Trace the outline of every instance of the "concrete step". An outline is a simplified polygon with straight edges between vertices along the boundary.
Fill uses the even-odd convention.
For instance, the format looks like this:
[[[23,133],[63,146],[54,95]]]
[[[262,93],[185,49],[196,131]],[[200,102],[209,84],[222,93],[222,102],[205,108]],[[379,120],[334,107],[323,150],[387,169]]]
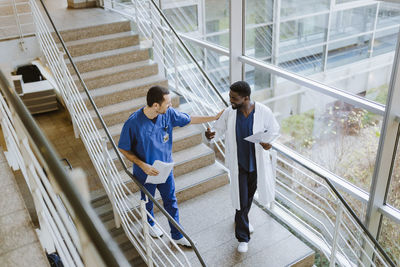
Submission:
[[[147,77],[107,86],[91,90],[90,93],[95,103],[98,108],[117,103],[130,100],[135,98],[147,96],[146,95],[150,87],[157,85],[165,87],[168,87],[168,80],[164,79],[159,75],[153,75]],[[81,92],[82,97],[85,101],[86,105],[90,110],[92,107],[87,97],[85,92]]]
[[[172,151],[175,152],[188,148],[192,146],[200,144],[202,141],[202,135],[203,131],[198,127],[194,125],[190,125],[183,127],[177,127],[173,129],[173,147]],[[115,143],[118,147],[118,143],[123,125],[123,122],[112,126],[108,128],[111,136],[112,136]],[[104,129],[100,129],[100,135],[106,139],[106,134]],[[112,147],[110,142],[106,142],[108,143],[108,148],[111,149]]]
[[[129,32],[123,32],[106,35],[103,35],[85,39],[82,39],[74,41],[66,42],[67,47],[72,57],[76,57],[111,50],[132,46],[135,46],[139,44],[139,39],[138,35],[132,32],[128,31]],[[62,52],[61,44],[58,44]]]
[[[14,14],[14,11],[12,2],[7,3],[7,2],[3,3],[0,3],[0,16],[9,16]],[[30,7],[28,2],[21,2],[16,5],[17,12],[18,14],[25,13],[30,13],[31,11]]]
[[[150,60],[143,61],[125,64],[88,72],[81,74],[82,77],[88,89],[91,90],[121,83],[143,78],[150,76],[156,75],[158,72],[158,67],[156,63]],[[80,91],[83,91],[83,87],[79,81],[76,75],[73,75],[74,80],[77,87]]]
[[[14,18],[13,16],[0,16],[0,23],[1,27],[4,27],[13,26],[17,27],[17,23]],[[25,14],[23,14],[19,15],[19,20],[21,24],[33,23],[33,18],[31,14],[29,13]],[[3,31],[7,28],[2,28],[2,32]],[[21,25],[22,27],[26,25]],[[1,6],[1,2],[0,4]]]
[[[78,69],[80,73],[88,72],[120,65],[125,64],[147,60],[149,59],[149,48],[142,48],[138,45],[139,46],[133,46],[112,50],[76,57],[73,60]],[[67,60],[67,66],[70,72],[71,73],[75,74],[71,63]]]
[[[175,184],[176,194],[179,203],[185,201],[209,191],[225,185],[229,182],[227,171],[220,163],[214,163],[214,164],[201,168],[187,174],[175,177]],[[104,190],[100,190],[91,193],[91,204],[100,218],[106,225],[107,229],[115,234],[119,233],[113,222],[113,213],[112,206]],[[132,199],[132,203],[140,204],[140,192],[136,191],[130,198]],[[161,198],[157,190],[155,197],[161,204]]]
[[[215,155],[213,150],[206,145],[202,143],[200,144],[180,151],[172,153],[173,160],[175,164],[173,170],[175,177],[191,172],[200,168],[205,167],[214,163],[215,159]],[[115,152],[111,149],[110,153],[115,160],[114,160],[116,167],[120,170],[122,170],[122,165],[116,157]],[[132,162],[125,161],[130,169],[132,166]]]
[[[146,101],[145,97],[140,97],[142,98],[137,98],[132,100],[126,101],[111,105],[103,107],[98,109],[103,119],[107,126],[107,127],[111,127],[113,125],[122,123],[126,121],[132,113],[146,105]],[[95,110],[89,110],[90,114],[94,121],[97,128],[101,129],[102,127],[99,119],[94,111]],[[176,95],[172,95],[172,104],[175,108],[179,106],[179,97]]]
[[[121,21],[117,22],[105,24],[86,27],[75,29],[64,30],[60,32],[64,41],[64,42],[68,42],[96,37],[104,35],[108,35],[118,33],[125,32],[129,32],[131,29],[129,21]],[[53,32],[53,38],[55,35]],[[58,39],[57,37],[53,39]]]

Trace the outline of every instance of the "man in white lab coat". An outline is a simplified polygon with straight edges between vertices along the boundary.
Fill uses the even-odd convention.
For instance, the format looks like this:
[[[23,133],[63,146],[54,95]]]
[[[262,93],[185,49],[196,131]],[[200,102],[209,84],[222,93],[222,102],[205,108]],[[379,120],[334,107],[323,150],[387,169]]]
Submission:
[[[243,253],[247,252],[250,235],[254,230],[249,221],[248,215],[253,199],[256,190],[258,190],[258,201],[263,205],[271,204],[274,200],[275,192],[275,179],[273,175],[269,150],[272,146],[268,143],[262,143],[254,144],[243,139],[251,135],[262,131],[272,134],[278,134],[280,127],[270,109],[261,103],[255,102],[250,99],[251,90],[249,85],[243,81],[238,81],[231,85],[229,94],[231,106],[226,109],[214,126],[214,132],[211,132],[208,128],[205,134],[208,139],[225,134],[225,162],[230,172],[230,178],[231,196],[234,208],[236,209],[235,220],[235,235],[239,242],[238,251]]]

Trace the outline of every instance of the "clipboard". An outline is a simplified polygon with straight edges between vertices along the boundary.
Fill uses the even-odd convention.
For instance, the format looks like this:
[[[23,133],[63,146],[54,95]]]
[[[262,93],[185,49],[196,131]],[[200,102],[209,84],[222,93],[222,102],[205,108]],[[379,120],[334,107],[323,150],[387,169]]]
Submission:
[[[146,179],[145,183],[156,184],[160,184],[165,183],[171,172],[173,168],[174,164],[173,162],[169,163],[164,162],[157,160],[153,163],[152,167],[158,170],[159,172],[159,174],[155,176],[152,176],[148,175]]]
[[[245,140],[254,143],[271,143],[275,141],[280,135],[279,133],[268,133],[267,129],[266,131],[261,131],[254,134],[243,139]]]

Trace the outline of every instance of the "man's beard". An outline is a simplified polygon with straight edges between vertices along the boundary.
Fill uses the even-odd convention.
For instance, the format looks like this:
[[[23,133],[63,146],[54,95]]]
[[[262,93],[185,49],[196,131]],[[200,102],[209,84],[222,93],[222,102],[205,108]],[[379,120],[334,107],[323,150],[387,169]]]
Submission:
[[[232,103],[232,109],[237,110],[235,109],[239,109],[244,105],[242,104],[237,104],[233,105]]]

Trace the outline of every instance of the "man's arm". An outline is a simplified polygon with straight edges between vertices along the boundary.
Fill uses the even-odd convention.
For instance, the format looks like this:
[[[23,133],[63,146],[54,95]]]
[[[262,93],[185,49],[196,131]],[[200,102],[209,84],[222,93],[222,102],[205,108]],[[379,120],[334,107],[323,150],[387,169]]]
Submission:
[[[222,114],[224,110],[221,110],[217,115],[213,116],[191,116],[191,124],[199,124],[208,122],[216,120],[220,119],[219,118]]]
[[[129,160],[141,168],[146,174],[151,176],[155,176],[159,174],[159,171],[148,164],[139,159],[137,156],[130,151],[127,151],[123,149],[119,148],[119,151]]]

